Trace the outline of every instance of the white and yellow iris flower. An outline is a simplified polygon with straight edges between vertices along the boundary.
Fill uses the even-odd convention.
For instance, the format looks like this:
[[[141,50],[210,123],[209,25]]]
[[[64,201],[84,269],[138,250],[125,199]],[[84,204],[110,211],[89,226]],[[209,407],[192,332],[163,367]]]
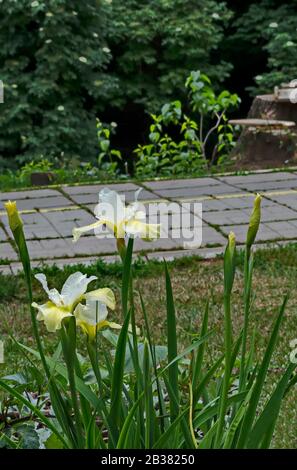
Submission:
[[[38,310],[37,319],[44,322],[48,331],[53,332],[61,328],[62,319],[74,315],[77,323],[82,328],[84,332],[94,337],[97,331],[103,327],[120,328],[120,325],[107,321],[108,309],[115,309],[115,298],[111,289],[107,288],[97,289],[86,293],[89,282],[98,279],[94,276],[88,277],[80,272],[76,272],[68,277],[62,288],[61,293],[56,289],[49,289],[45,275],[41,273],[34,276],[41,284],[48,296],[48,300],[45,304],[39,305],[35,302],[31,305]]]
[[[135,196],[135,201],[126,207],[125,206],[119,194],[112,190],[106,188],[99,192],[99,203],[96,208],[95,215],[98,221],[92,224],[82,227],[73,229],[73,241],[75,242],[79,239],[81,235],[89,231],[98,229],[104,226],[118,239],[122,239],[126,236],[133,238],[139,237],[140,239],[151,240],[158,238],[160,235],[160,224],[147,224],[145,221],[146,215],[144,211],[140,209],[140,205],[137,199],[140,190],[136,191]]]

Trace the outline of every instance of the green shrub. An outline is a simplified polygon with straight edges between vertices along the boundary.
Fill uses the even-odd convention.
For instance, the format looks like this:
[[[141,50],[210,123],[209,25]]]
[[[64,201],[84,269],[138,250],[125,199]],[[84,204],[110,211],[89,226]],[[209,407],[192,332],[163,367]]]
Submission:
[[[51,0],[19,0],[15,2],[4,0],[0,4],[0,75],[5,87],[5,103],[1,104],[0,125],[0,155],[7,158],[18,156],[19,164],[38,158],[43,154],[47,160],[54,158],[95,160],[97,156],[96,129],[96,114],[103,109],[103,99],[106,104],[115,88],[115,79],[105,71],[111,57],[105,38],[108,4],[94,0],[81,1]]]
[[[224,27],[232,16],[223,1],[200,0],[194,4],[191,0],[125,0],[112,0],[112,26],[109,42],[114,58],[113,70],[120,84],[116,98],[113,103],[122,108],[126,104],[138,104],[142,106],[148,111],[156,113],[165,102],[185,97],[184,83],[191,70],[200,68],[204,70],[216,84],[221,83],[228,74],[232,67],[214,55],[223,37]]]
[[[277,0],[263,0],[252,4],[246,12],[236,20],[234,27],[236,27],[236,32],[229,37],[233,44],[234,49],[237,44],[241,44],[241,49],[247,52],[248,56],[254,56],[253,62],[260,65],[262,70],[255,77],[256,85],[248,89],[254,94],[265,93],[269,93],[273,92],[274,86],[278,86],[282,83],[287,83],[297,77],[297,51],[296,53],[297,4],[296,0],[281,2]],[[267,63],[263,62],[260,64],[257,63],[257,56],[262,55],[267,57]]]
[[[186,81],[186,88],[188,92],[188,99],[192,118],[188,117],[182,110],[181,101],[176,101],[163,105],[160,115],[150,114],[153,121],[150,127],[149,144],[139,145],[134,152],[137,158],[136,163],[136,174],[139,178],[160,176],[175,176],[196,175],[206,171],[212,165],[225,163],[234,144],[234,136],[233,127],[229,125],[226,113],[239,104],[240,100],[238,96],[225,90],[216,95],[209,77],[199,71],[192,71]],[[180,138],[172,137],[173,129]]]

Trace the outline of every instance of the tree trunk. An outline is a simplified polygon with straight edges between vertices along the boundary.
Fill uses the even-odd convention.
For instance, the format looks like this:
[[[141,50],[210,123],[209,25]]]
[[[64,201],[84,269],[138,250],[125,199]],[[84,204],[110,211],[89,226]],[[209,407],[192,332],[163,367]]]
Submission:
[[[231,156],[235,163],[236,169],[252,169],[272,167],[280,167],[284,165],[296,165],[297,161],[297,125],[287,129],[264,131],[259,128],[254,132],[248,128],[244,128],[234,149]],[[293,121],[297,123],[297,105],[290,102],[281,102],[276,99],[274,95],[262,95],[256,97],[253,102],[247,118],[270,119],[279,120]]]

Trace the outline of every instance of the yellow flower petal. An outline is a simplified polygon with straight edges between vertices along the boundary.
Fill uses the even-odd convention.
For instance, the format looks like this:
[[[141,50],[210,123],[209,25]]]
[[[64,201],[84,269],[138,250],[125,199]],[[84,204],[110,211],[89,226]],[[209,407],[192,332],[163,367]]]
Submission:
[[[115,298],[114,294],[112,290],[108,288],[101,288],[87,293],[82,297],[85,299],[91,301],[99,301],[105,303],[110,309],[114,310],[115,308]]]
[[[131,220],[126,223],[126,233],[134,237],[138,236],[143,239],[148,240],[152,240],[158,238],[160,235],[161,224],[149,224],[133,219],[135,220]]]
[[[66,309],[57,307],[54,303],[50,302],[40,305],[34,302],[32,306],[38,310],[37,320],[44,321],[46,327],[49,332],[54,332],[61,328],[61,323],[64,318],[73,315]]]
[[[110,229],[113,230],[113,226],[110,222],[110,221],[103,219],[101,219],[94,223],[86,226],[80,227],[75,227],[72,232],[73,238],[73,243],[77,242],[81,235],[85,233],[100,227],[100,226],[105,225]]]

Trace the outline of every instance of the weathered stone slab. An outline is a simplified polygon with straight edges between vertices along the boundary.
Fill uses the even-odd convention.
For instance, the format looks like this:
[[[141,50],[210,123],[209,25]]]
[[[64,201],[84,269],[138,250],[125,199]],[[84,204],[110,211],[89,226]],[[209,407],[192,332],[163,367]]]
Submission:
[[[277,233],[279,238],[282,239],[290,239],[297,238],[297,220],[295,225],[292,220],[292,222],[284,221],[280,221],[282,222],[270,222],[266,224],[267,227]]]
[[[17,260],[18,258],[18,256],[16,252],[13,248],[10,243],[9,243],[3,242],[5,243],[0,243],[0,260]]]
[[[11,201],[18,200],[42,198],[53,197],[57,197],[61,195],[61,194],[58,190],[52,189],[34,189],[32,190],[18,191],[8,192],[4,192],[0,193],[0,201],[4,201],[11,200]]]
[[[203,212],[203,220],[214,225],[220,225],[241,224],[248,223],[250,216],[250,212],[245,209],[233,209],[229,210],[210,212]]]
[[[295,179],[283,180],[279,181],[261,182],[252,183],[244,182],[240,184],[237,184],[236,186],[247,190],[251,192],[256,192],[273,191],[291,189],[296,189],[297,187],[297,178]]]
[[[238,225],[222,226],[221,229],[227,236],[232,230],[235,234],[237,243],[245,243],[248,228],[248,224],[244,225]],[[266,224],[262,223],[260,226],[256,241],[258,242],[265,241],[271,241],[276,240],[280,238],[280,234],[273,230]]]
[[[281,205],[286,206],[291,209],[297,211],[297,192],[294,194],[283,195],[271,194],[269,195],[269,199]]]
[[[226,241],[225,237],[214,228],[203,224],[202,227],[202,233],[199,233],[196,227],[193,228],[187,231],[189,233],[185,233],[174,228],[171,230],[171,234],[175,243],[180,247],[185,247],[185,244],[190,244],[189,248],[196,248],[196,245],[200,239],[201,245],[197,247],[198,248],[207,246],[216,245],[225,245]],[[202,236],[201,240],[199,235],[203,235]]]
[[[99,237],[92,234],[89,236],[83,236],[75,243],[72,242],[72,239],[69,240],[69,244],[71,244],[72,249],[76,257],[77,256],[96,255],[100,256],[102,254],[112,254],[117,251],[116,244],[116,240],[113,238]]]
[[[13,273],[10,265],[0,265],[0,273],[3,275],[11,275]]]
[[[221,176],[217,178],[226,183],[234,185],[240,184],[253,183],[277,181],[286,180],[295,180],[297,176],[293,173],[289,172],[261,172],[257,173],[244,175],[226,176]]]
[[[171,180],[149,181],[145,181],[143,184],[148,188],[154,191],[169,189],[176,188],[174,189],[185,188],[193,188],[191,187],[197,188],[201,187],[218,185],[221,183],[214,178],[203,177],[201,178]]]
[[[204,196],[211,196],[221,194],[225,194],[240,193],[240,190],[231,186],[226,185],[222,183],[218,185],[198,187],[186,188],[174,188],[161,190],[157,190],[154,192],[158,195],[163,198],[178,199],[192,198]]]
[[[70,243],[60,237],[59,239],[37,240],[29,240],[27,243],[29,252],[31,259],[52,259],[62,257],[74,257],[75,254]]]
[[[96,194],[98,200],[98,195],[100,191],[106,187],[112,190],[119,192],[136,191],[140,187],[133,183],[127,183],[109,184],[98,184],[70,186],[63,185],[62,187],[63,191],[69,195]]]
[[[5,233],[1,227],[0,228],[0,242],[8,240],[7,239],[7,237]]]
[[[224,198],[224,196],[217,196],[219,201],[221,205],[222,210],[237,209],[247,209],[252,210],[255,196],[254,194],[250,194],[243,197],[228,197]],[[263,198],[261,204],[262,207],[270,206],[274,204],[274,202]],[[203,209],[207,211],[209,210],[207,205],[209,202],[209,206],[211,206],[211,201],[203,201],[203,205]],[[204,209],[205,205],[207,209]]]
[[[85,194],[71,195],[71,198],[75,204],[86,205],[94,204],[94,207],[99,201],[99,197],[97,193],[91,193]],[[143,189],[138,196],[138,201],[149,200],[154,200],[158,198],[155,194]],[[128,191],[124,192],[122,191],[118,193],[122,196],[123,202],[128,203],[135,201],[135,191]]]
[[[63,196],[58,196],[56,197],[45,197],[39,198],[21,199],[17,201],[17,206],[19,211],[28,210],[44,209],[53,208],[61,208],[69,206],[73,204],[73,203]],[[0,210],[4,210],[3,202],[0,202]]]

